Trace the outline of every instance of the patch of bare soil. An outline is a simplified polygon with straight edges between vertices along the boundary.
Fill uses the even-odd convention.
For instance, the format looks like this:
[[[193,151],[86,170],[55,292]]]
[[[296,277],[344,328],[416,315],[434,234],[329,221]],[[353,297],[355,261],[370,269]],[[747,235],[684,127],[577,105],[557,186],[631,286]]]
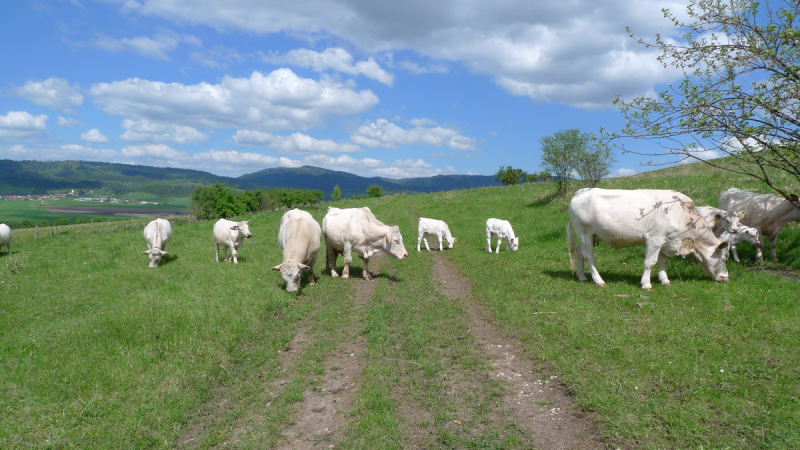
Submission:
[[[437,280],[441,292],[453,300],[457,300],[468,313],[470,324],[469,332],[487,355],[489,363],[494,369],[491,376],[508,385],[508,393],[501,399],[502,411],[492,411],[493,421],[509,420],[533,435],[533,442],[537,449],[584,449],[603,445],[599,438],[600,434],[594,424],[585,413],[576,410],[566,387],[556,375],[541,376],[537,362],[524,354],[522,342],[512,337],[504,336],[492,322],[486,310],[472,298],[470,280],[459,272],[453,263],[440,253],[434,253],[432,279]]]
[[[365,365],[366,344],[354,321],[354,326],[342,332],[346,338],[335,353],[325,361],[326,371],[317,387],[304,393],[304,401],[298,404],[295,424],[284,430],[289,441],[278,448],[285,449],[305,449],[326,448],[343,439],[347,422],[345,414],[352,408],[352,402],[359,385],[359,379]],[[357,286],[353,300],[357,317],[367,308],[376,291],[378,281],[365,281],[358,277],[352,277],[348,282]],[[298,363],[301,352],[302,342],[293,343],[291,347],[299,346],[299,350],[285,352],[285,368]],[[379,268],[381,258],[377,257],[371,260],[374,271]],[[299,332],[295,340],[303,338]],[[337,279],[333,282],[344,282]]]

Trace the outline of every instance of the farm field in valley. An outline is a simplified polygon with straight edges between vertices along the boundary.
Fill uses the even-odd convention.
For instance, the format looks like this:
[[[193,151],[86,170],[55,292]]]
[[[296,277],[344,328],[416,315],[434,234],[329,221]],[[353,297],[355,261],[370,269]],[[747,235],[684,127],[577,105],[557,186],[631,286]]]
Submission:
[[[316,264],[319,282],[296,295],[285,292],[281,276],[270,269],[282,260],[277,237],[282,210],[247,217],[253,236],[240,251],[240,264],[215,263],[210,223],[174,219],[170,255],[157,269],[148,269],[140,227],[67,231],[50,238],[15,242],[10,255],[0,254],[0,447],[159,448],[314,448],[319,445],[343,448],[800,448],[800,350],[797,293],[800,289],[800,228],[787,225],[778,240],[779,263],[754,264],[752,246],[740,244],[741,265],[729,261],[730,283],[712,283],[692,257],[670,259],[667,268],[673,285],[640,290],[644,248],[613,250],[602,244],[596,248],[596,263],[608,286],[579,283],[570,269],[566,240],[568,198],[551,198],[552,184],[538,184],[339,201],[337,207],[369,206],[381,221],[399,225],[410,257],[400,261],[385,255],[369,265],[377,279],[369,283],[359,278],[361,262],[355,255],[349,282],[330,278],[322,254]],[[664,175],[603,181],[603,187],[678,189],[700,204],[715,204],[718,193],[731,186],[754,189],[747,181],[711,176],[701,179],[684,167]],[[416,227],[419,216],[445,220],[458,240],[454,248],[439,252],[416,251]],[[490,216],[509,220],[521,241],[518,252],[485,253],[484,223]],[[321,223],[329,203],[306,208]]]

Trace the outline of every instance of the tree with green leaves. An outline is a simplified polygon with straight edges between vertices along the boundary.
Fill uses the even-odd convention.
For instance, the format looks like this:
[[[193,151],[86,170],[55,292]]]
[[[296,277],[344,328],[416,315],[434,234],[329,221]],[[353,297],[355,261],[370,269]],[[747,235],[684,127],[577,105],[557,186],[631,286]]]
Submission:
[[[525,171],[521,169],[516,169],[511,166],[501,166],[495,176],[495,180],[500,182],[504,185],[515,185],[525,181],[527,175]]]
[[[586,148],[577,155],[575,162],[575,171],[586,184],[592,187],[596,187],[602,178],[606,177],[610,172],[610,168],[615,160],[608,145],[604,142],[598,141],[594,141]]]
[[[341,191],[339,185],[337,185],[339,184],[335,185],[332,192],[331,197],[333,201],[337,201],[341,199]]]
[[[628,122],[620,133],[606,132],[603,137],[613,140],[622,136],[658,140],[659,146],[654,149],[628,152],[653,156],[674,156],[678,161],[692,159],[714,167],[759,179],[780,195],[800,206],[800,201],[780,182],[776,181],[777,173],[800,181],[800,41],[799,1],[690,0],[685,16],[665,10],[665,17],[677,28],[686,31],[681,42],[657,35],[654,42],[647,42],[628,31],[640,44],[660,51],[659,61],[666,67],[671,66],[683,72],[683,80],[652,97],[642,97],[627,101],[618,97],[615,101]],[[732,157],[724,161],[709,159],[714,153]]]
[[[368,197],[377,198],[377,197],[381,197],[385,194],[384,193],[382,189],[381,186],[377,185],[372,185],[367,188],[366,193]]]
[[[572,178],[572,173],[575,169],[578,163],[578,158],[585,150],[589,143],[591,135],[588,133],[581,133],[579,129],[569,129],[556,132],[550,136],[544,136],[540,140],[542,155],[542,166],[545,171],[554,175],[556,180],[556,190],[558,195],[566,195],[569,187],[569,183]]]

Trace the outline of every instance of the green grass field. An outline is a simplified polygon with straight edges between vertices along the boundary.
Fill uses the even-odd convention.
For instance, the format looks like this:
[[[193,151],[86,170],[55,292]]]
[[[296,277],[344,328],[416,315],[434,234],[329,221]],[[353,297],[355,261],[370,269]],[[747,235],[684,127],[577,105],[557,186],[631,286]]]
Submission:
[[[27,220],[34,224],[44,221],[51,223],[57,219],[66,218],[72,223],[81,218],[88,220],[103,221],[112,218],[116,220],[129,219],[131,216],[111,214],[69,213],[51,212],[42,207],[42,202],[34,200],[18,200],[13,201],[0,201],[0,223],[14,223]],[[188,210],[190,198],[162,198],[147,194],[133,195],[129,199],[137,201],[152,201],[159,202],[159,205],[124,204],[98,203],[79,202],[71,198],[53,199],[44,200],[45,205],[80,207],[86,207],[99,206],[111,208],[135,208],[145,210]]]
[[[567,198],[551,198],[552,184],[536,184],[337,202],[340,207],[369,206],[381,221],[400,225],[409,257],[406,261],[386,258],[379,268],[375,294],[362,312],[352,304],[360,261],[354,256],[356,276],[346,284],[323,273],[315,286],[304,285],[301,296],[285,293],[280,275],[269,270],[282,260],[276,237],[283,210],[248,217],[253,237],[240,251],[240,264],[215,263],[210,222],[174,221],[170,257],[157,269],[148,269],[142,226],[69,229],[49,239],[13,241],[12,254],[0,253],[0,448],[265,448],[286,443],[285,431],[296,419],[296,406],[330,369],[324,364],[354,332],[366,339],[366,361],[346,424],[346,436],[335,448],[400,448],[418,445],[399,411],[409,402],[432,417],[425,424],[432,438],[423,445],[429,448],[529,448],[523,430],[486,421],[503,386],[488,379],[485,357],[465,335],[466,314],[460,304],[432,293],[431,254],[415,252],[417,217],[445,219],[459,242],[444,253],[471,281],[473,295],[503,332],[524,342],[519,356],[536,360],[563,379],[579,408],[596,422],[609,448],[800,448],[800,303],[800,231],[795,224],[784,229],[777,244],[780,263],[753,264],[754,248],[742,243],[739,252],[745,264],[728,263],[730,283],[712,283],[693,258],[672,258],[667,267],[673,286],[655,284],[652,292],[639,289],[644,248],[613,250],[603,244],[596,248],[596,263],[608,286],[579,283],[570,269],[566,240]],[[605,187],[677,188],[701,204],[716,204],[715,196],[729,186],[752,187],[729,176],[698,178],[696,167],[604,182]],[[485,253],[484,223],[489,216],[509,219],[521,241],[518,252]],[[284,367],[280,355],[301,330],[307,343],[296,366]],[[469,378],[477,387],[464,399],[451,398],[446,379]],[[306,209],[321,222],[328,204]],[[186,445],[185,435],[193,433],[201,438]],[[480,430],[477,436],[464,431],[464,425]],[[316,266],[318,274],[325,265],[322,256]]]

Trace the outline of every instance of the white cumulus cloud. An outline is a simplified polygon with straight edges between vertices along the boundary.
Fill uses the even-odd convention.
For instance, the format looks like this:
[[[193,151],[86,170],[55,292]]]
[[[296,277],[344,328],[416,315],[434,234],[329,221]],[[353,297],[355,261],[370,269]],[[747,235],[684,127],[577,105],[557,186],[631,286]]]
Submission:
[[[4,115],[0,115],[0,138],[9,137],[25,137],[46,130],[46,123],[49,117],[43,114],[35,116],[23,111],[11,111]]]
[[[415,122],[421,124],[410,129],[405,129],[385,119],[378,120],[361,126],[351,135],[351,141],[356,144],[371,147],[397,148],[401,145],[406,146],[410,145],[436,147],[446,146],[456,150],[477,150],[477,141],[462,135],[455,130],[437,126],[432,127],[421,125],[428,122]]]
[[[209,136],[191,127],[152,122],[147,120],[139,120],[123,119],[122,126],[126,131],[119,137],[123,140],[157,143],[164,142],[171,142],[183,144],[198,143],[202,143],[207,141]]]
[[[366,60],[356,62],[354,57],[343,48],[335,47],[319,52],[309,49],[294,49],[283,55],[277,54],[263,55],[264,61],[276,64],[287,64],[302,67],[311,68],[316,71],[320,72],[331,70],[352,75],[362,75],[390,86],[394,83],[394,76],[386,71],[371,57]]]
[[[143,56],[167,61],[171,60],[168,53],[174,50],[182,43],[194,46],[201,46],[202,42],[199,38],[189,35],[175,33],[173,32],[165,31],[159,33],[152,37],[142,36],[127,38],[116,38],[109,36],[102,36],[91,41],[90,45],[110,52],[132,51]]]
[[[83,97],[77,85],[70,85],[66,79],[60,78],[51,78],[41,81],[29,81],[20,87],[12,88],[10,91],[11,95],[27,99],[39,105],[68,112],[71,112],[73,107],[81,106],[83,103]]]
[[[297,76],[293,71],[284,68],[265,74],[255,71],[248,78],[224,77],[219,84],[202,83],[191,85],[150,81],[135,78],[109,83],[95,83],[89,91],[92,98],[107,114],[127,116],[133,120],[146,120],[159,123],[168,123],[196,128],[218,129],[231,128],[267,131],[306,129],[323,123],[331,117],[355,115],[369,110],[378,103],[378,99],[370,90],[354,91],[347,84],[327,78],[318,81]]]
[[[85,141],[99,143],[103,143],[109,141],[108,137],[103,134],[97,129],[92,129],[87,132],[81,134],[81,139]]]
[[[239,130],[233,137],[234,142],[239,146],[263,145],[280,153],[297,155],[312,154],[352,153],[362,151],[360,147],[356,145],[348,143],[338,143],[331,140],[319,140],[305,134],[297,132],[287,136],[272,135],[274,134],[248,130]]]

